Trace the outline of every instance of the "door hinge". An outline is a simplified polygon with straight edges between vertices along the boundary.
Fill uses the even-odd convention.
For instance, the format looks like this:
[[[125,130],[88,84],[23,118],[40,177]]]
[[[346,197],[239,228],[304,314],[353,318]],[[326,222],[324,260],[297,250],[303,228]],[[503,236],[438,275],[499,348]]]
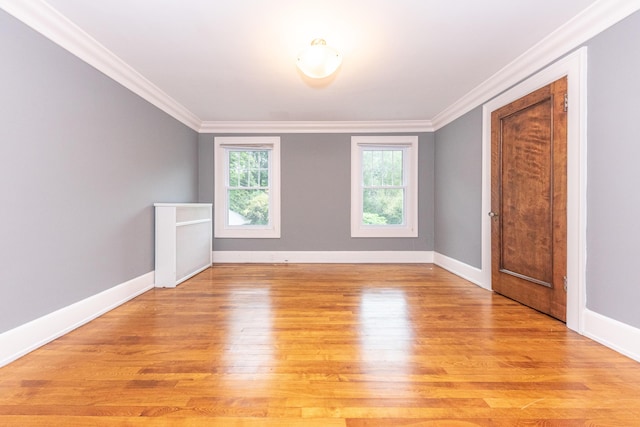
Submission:
[[[563,108],[564,112],[567,112],[568,110],[568,95],[566,92],[564,95],[564,101]]]
[[[567,292],[567,276],[563,276],[563,287],[565,292]]]

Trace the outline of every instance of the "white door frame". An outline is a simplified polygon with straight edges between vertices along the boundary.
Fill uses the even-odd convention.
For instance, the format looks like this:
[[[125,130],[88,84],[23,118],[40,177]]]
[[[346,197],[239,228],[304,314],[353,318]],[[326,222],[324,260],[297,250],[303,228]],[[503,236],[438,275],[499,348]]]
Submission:
[[[573,53],[554,63],[483,105],[482,168],[482,286],[491,290],[491,218],[487,215],[491,208],[491,112],[565,76],[568,76],[568,101],[569,105],[567,123],[567,248],[567,327],[582,334],[584,330],[584,313],[586,306],[586,283],[585,279],[586,259],[586,182],[587,164],[586,159],[587,139],[587,47],[582,47]]]

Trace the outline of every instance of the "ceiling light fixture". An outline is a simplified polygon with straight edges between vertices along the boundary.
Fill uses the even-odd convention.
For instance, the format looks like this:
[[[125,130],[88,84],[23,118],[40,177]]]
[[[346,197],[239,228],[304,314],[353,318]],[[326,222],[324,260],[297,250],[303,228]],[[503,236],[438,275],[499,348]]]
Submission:
[[[324,39],[319,38],[313,40],[309,46],[299,53],[297,60],[297,66],[306,76],[317,79],[327,77],[336,71],[342,62],[342,55],[335,49],[327,45]]]

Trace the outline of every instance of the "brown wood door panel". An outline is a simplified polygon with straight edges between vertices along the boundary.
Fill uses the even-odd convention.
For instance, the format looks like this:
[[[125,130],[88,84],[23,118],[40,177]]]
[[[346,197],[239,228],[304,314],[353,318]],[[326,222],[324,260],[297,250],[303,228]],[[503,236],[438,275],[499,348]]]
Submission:
[[[566,77],[492,112],[492,212],[497,213],[492,222],[492,286],[495,291],[561,320],[566,321],[566,293],[564,289],[564,278],[566,271],[566,115],[564,101],[567,88]]]

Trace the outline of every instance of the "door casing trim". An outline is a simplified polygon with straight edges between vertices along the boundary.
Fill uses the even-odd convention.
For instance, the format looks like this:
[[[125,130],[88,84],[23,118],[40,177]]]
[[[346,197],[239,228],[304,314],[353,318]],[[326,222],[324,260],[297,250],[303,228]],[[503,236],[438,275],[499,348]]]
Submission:
[[[584,332],[584,314],[586,307],[586,204],[587,162],[587,47],[582,47],[489,101],[483,105],[482,162],[482,238],[482,274],[483,287],[491,290],[491,221],[487,214],[491,209],[491,112],[567,75],[568,81],[567,156],[567,327],[581,334]]]

